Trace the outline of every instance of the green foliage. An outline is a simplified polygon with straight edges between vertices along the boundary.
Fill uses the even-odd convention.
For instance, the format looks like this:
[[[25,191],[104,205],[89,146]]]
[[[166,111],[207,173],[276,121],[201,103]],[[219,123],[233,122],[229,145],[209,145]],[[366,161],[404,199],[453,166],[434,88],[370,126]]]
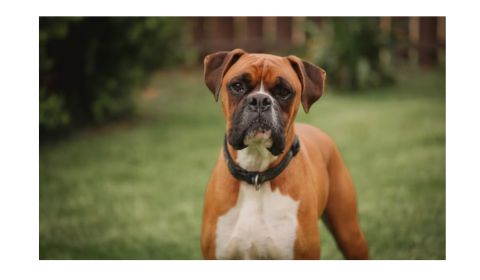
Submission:
[[[47,95],[42,89],[40,92],[40,104],[39,109],[40,121],[40,125],[48,129],[53,129],[67,126],[70,122],[70,117],[68,113],[65,108],[65,102],[62,96],[57,94],[53,94]]]
[[[354,90],[377,87],[392,83],[393,79],[391,60],[389,35],[381,32],[378,27],[378,19],[374,18],[329,18],[324,20],[320,26],[311,21],[307,21],[307,29],[306,58],[320,65],[326,70],[329,83],[341,89]]]
[[[153,77],[151,89],[156,97],[139,100],[139,111],[146,119],[128,127],[123,126],[66,140],[60,145],[40,147],[40,259],[200,259],[200,233],[204,192],[210,175],[221,148],[225,127],[220,105],[216,103],[202,82],[200,71],[191,73],[173,71]],[[360,220],[370,247],[371,257],[375,259],[445,259],[445,75],[413,72],[403,78],[399,75],[398,84],[391,88],[371,90],[363,94],[349,95],[332,93],[322,97],[305,115],[300,108],[298,120],[320,127],[334,139],[341,152],[356,185]],[[322,259],[342,258],[333,240],[321,222]]]
[[[114,118],[126,116],[134,112],[133,89],[141,83],[147,72],[174,64],[181,60],[181,40],[183,24],[181,18],[118,18],[90,17],[86,18],[40,17],[40,126],[43,132],[89,123],[98,123]]]

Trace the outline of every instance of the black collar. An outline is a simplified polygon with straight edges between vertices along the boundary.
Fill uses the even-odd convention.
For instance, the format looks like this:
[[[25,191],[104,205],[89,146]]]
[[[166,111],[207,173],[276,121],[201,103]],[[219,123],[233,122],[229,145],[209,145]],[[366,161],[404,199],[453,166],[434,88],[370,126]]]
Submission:
[[[244,181],[255,186],[257,190],[263,182],[269,181],[273,179],[279,175],[288,165],[290,161],[298,152],[300,148],[299,138],[296,135],[293,142],[288,152],[279,164],[262,172],[258,172],[248,171],[244,169],[235,163],[230,154],[228,150],[227,143],[227,136],[225,136],[224,145],[224,155],[230,172],[235,178],[239,180]]]

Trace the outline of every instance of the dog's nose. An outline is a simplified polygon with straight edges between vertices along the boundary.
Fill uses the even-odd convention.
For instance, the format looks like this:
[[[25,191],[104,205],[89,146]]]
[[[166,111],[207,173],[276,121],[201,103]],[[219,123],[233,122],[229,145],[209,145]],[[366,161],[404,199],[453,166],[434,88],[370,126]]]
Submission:
[[[264,94],[253,94],[249,96],[247,100],[249,108],[253,111],[257,111],[261,112],[270,109],[271,105],[271,100],[269,96]]]

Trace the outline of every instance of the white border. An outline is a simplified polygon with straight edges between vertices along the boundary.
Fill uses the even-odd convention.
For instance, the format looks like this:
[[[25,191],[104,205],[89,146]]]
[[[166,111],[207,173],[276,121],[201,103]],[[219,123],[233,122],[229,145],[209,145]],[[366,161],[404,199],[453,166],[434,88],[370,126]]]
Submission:
[[[200,278],[245,279],[249,277],[280,277],[286,279],[360,278],[377,279],[433,278],[437,277],[458,278],[464,276],[479,277],[476,269],[478,246],[476,240],[480,235],[478,225],[480,184],[477,176],[479,168],[479,99],[478,78],[480,74],[478,56],[479,50],[477,8],[472,4],[456,1],[449,5],[432,1],[297,1],[283,3],[264,1],[177,1],[87,1],[21,1],[1,4],[0,85],[1,102],[0,119],[1,143],[0,148],[1,164],[0,172],[1,266],[1,278],[38,279],[122,279],[179,277],[186,276],[192,279]],[[191,16],[200,14],[205,16],[246,15],[264,15],[341,16],[416,15],[447,16],[447,239],[447,261],[380,261],[358,262],[331,261],[313,262],[228,262],[184,261],[38,261],[38,15],[133,15],[137,16],[184,15]]]

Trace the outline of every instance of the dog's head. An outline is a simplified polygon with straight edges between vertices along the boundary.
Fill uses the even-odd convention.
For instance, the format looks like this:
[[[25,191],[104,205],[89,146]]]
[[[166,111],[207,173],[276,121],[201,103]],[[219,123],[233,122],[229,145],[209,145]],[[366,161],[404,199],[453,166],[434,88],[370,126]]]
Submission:
[[[326,74],[324,70],[295,56],[280,57],[268,54],[250,54],[238,48],[229,52],[218,52],[206,56],[204,60],[204,76],[205,82],[217,101],[221,97],[223,112],[226,120],[228,143],[238,150],[242,149],[254,142],[263,142],[270,152],[274,155],[279,155],[285,148],[286,135],[293,135],[293,123],[301,102],[306,113],[312,104],[321,97],[324,91]]]

